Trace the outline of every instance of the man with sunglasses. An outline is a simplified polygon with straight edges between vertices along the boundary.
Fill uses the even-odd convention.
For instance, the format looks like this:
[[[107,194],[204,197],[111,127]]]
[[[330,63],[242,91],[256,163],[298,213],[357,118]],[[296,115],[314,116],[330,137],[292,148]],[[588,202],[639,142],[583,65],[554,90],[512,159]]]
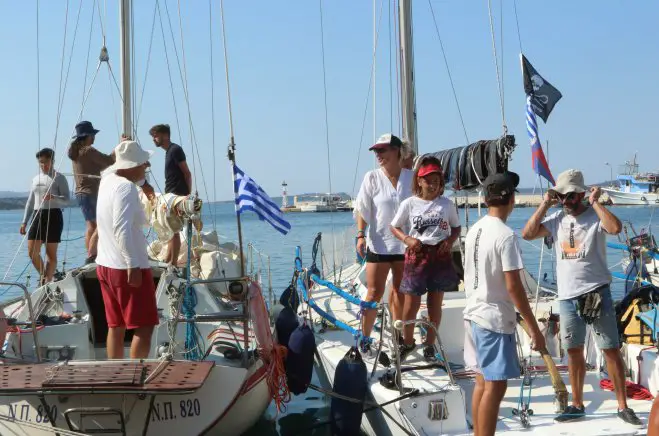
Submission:
[[[554,419],[558,422],[569,422],[586,417],[583,399],[583,388],[586,371],[584,352],[587,323],[592,326],[597,347],[604,353],[609,376],[613,382],[618,403],[618,415],[624,422],[642,428],[642,423],[627,404],[623,361],[621,356],[617,325],[610,287],[611,278],[606,259],[606,234],[616,235],[621,231],[622,225],[619,219],[598,201],[601,194],[600,187],[592,187],[588,190],[581,172],[570,168],[558,176],[556,185],[547,192],[542,203],[527,223],[522,233],[523,239],[530,240],[550,236],[554,239],[556,248],[558,292],[560,307],[560,329],[562,345],[567,349],[570,383],[572,387],[572,404]],[[555,204],[562,204],[561,210],[545,218],[547,211]],[[588,203],[583,201],[587,191],[589,192]]]

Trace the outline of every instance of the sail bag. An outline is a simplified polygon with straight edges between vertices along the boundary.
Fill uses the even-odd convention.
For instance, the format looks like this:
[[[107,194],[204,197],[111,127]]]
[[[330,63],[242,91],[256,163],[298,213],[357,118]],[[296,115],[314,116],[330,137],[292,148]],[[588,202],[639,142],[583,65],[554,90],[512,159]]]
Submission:
[[[449,149],[424,155],[436,157],[440,161],[444,174],[446,187],[454,191],[475,189],[483,182],[488,175],[507,171],[508,160],[515,147],[515,139],[513,135],[506,135],[494,140],[482,140],[466,146]]]

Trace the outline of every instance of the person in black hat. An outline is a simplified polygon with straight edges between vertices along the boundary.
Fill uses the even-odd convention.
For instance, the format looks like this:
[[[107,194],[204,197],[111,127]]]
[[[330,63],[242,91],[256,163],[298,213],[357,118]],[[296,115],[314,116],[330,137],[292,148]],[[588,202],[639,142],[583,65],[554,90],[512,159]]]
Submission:
[[[489,175],[483,183],[488,213],[473,225],[466,236],[465,249],[465,267],[464,284],[467,301],[464,311],[465,329],[464,359],[466,367],[476,372],[476,384],[472,398],[472,411],[474,434],[482,436],[495,434],[500,404],[507,390],[507,379],[520,377],[515,334],[517,309],[530,328],[533,350],[545,348],[545,341],[531,310],[520,276],[523,265],[516,235],[505,223],[514,208],[516,188],[519,182],[519,176],[511,172]]]
[[[73,171],[76,185],[75,194],[86,222],[85,244],[88,255],[86,263],[94,262],[96,255],[98,237],[96,231],[96,206],[101,172],[114,163],[114,154],[104,154],[92,146],[95,141],[95,137],[98,132],[89,121],[81,121],[75,127],[76,133],[73,137],[68,153],[69,158],[73,161]]]

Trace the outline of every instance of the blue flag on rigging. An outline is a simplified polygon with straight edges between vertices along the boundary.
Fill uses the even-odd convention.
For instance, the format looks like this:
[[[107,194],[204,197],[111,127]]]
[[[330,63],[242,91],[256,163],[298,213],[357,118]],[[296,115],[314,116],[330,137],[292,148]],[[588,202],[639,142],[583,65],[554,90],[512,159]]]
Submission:
[[[276,230],[285,235],[290,231],[291,227],[290,223],[285,219],[282,211],[259,185],[234,164],[233,166],[234,178],[234,185],[236,212],[240,214],[246,211],[252,211],[257,214],[260,220],[266,221],[272,225]]]

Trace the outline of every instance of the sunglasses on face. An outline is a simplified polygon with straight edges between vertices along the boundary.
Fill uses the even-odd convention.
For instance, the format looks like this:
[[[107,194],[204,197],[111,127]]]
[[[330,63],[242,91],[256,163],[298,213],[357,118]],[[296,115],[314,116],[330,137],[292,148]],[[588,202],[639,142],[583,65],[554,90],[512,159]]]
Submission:
[[[391,147],[387,147],[383,148],[376,148],[372,150],[377,154],[383,154],[391,150]]]
[[[570,192],[565,194],[555,193],[555,198],[561,202],[562,203],[566,201],[567,201],[571,202],[575,200],[578,194],[574,192]]]

